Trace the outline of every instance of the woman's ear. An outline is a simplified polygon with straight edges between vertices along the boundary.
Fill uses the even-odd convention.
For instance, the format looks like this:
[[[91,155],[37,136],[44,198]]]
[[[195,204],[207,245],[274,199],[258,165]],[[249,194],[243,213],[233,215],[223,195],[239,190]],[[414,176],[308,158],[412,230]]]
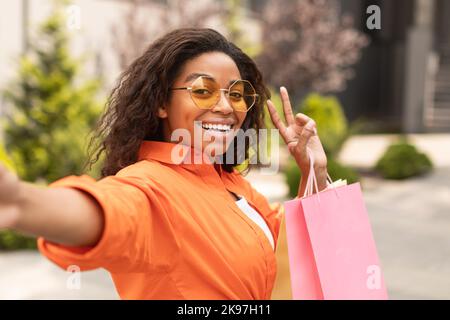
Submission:
[[[166,106],[163,106],[158,108],[158,117],[161,118],[167,118],[168,114],[167,115],[167,110]]]

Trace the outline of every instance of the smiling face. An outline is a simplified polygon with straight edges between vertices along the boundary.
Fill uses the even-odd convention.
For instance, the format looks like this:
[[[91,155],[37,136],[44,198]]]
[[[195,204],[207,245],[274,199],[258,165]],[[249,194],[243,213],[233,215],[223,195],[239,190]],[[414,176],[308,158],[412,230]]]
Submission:
[[[203,151],[210,150],[213,156],[224,153],[233,139],[234,132],[242,126],[246,116],[246,112],[235,111],[226,97],[225,92],[221,91],[220,100],[209,110],[201,109],[194,103],[188,90],[173,90],[171,93],[171,98],[169,102],[166,106],[159,108],[158,115],[163,121],[163,133],[165,141],[170,142],[172,133],[177,129],[185,129],[190,133],[191,141],[191,146],[194,146],[194,130],[196,135],[201,134],[201,146]],[[173,84],[172,88],[190,87],[195,79],[201,76],[206,76],[212,79],[223,89],[227,89],[235,80],[242,79],[239,70],[232,58],[225,54],[220,52],[209,52],[187,61]],[[196,128],[194,122],[200,123]]]

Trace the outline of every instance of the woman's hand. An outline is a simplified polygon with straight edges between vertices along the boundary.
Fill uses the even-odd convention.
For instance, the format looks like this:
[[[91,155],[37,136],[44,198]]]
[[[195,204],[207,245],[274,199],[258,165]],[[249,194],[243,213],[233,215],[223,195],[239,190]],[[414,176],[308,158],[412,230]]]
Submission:
[[[20,207],[19,203],[21,187],[20,181],[18,177],[14,174],[9,171],[0,163],[0,229],[7,228],[13,228],[19,216],[19,211]]]
[[[294,158],[302,174],[302,181],[305,185],[310,169],[310,160],[307,153],[307,147],[312,154],[314,159],[314,169],[318,184],[319,191],[325,189],[327,184],[326,180],[327,176],[327,158],[317,133],[316,122],[304,114],[298,113],[294,116],[288,94],[287,89],[281,86],[280,91],[284,114],[287,123],[287,127],[280,118],[272,102],[269,99],[267,102],[270,115],[272,121],[287,145],[290,153]],[[302,185],[299,189],[299,195],[303,193]]]

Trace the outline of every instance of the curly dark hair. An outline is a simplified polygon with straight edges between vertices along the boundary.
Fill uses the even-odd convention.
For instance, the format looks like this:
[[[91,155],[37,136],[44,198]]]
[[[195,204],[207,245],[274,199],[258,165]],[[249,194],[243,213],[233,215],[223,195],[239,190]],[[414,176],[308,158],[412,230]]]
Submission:
[[[142,55],[135,60],[121,75],[106,104],[106,110],[98,121],[88,147],[88,160],[85,166],[89,165],[89,170],[105,151],[105,160],[102,164],[101,177],[115,175],[119,170],[136,162],[138,157],[138,151],[143,140],[163,141],[162,122],[158,115],[158,107],[170,101],[171,94],[170,88],[184,65],[187,61],[207,52],[222,52],[231,57],[238,67],[242,78],[248,80],[252,83],[260,97],[256,104],[248,113],[241,127],[243,131],[253,128],[257,130],[264,127],[264,114],[263,109],[266,99],[270,98],[270,92],[263,82],[263,78],[254,61],[239,48],[215,30],[207,28],[181,28],[168,33],[151,44]],[[228,172],[232,172],[234,166],[242,162],[236,161],[232,164],[222,164],[222,168]],[[248,158],[248,146],[246,142],[244,160]],[[233,143],[236,155],[236,143]]]

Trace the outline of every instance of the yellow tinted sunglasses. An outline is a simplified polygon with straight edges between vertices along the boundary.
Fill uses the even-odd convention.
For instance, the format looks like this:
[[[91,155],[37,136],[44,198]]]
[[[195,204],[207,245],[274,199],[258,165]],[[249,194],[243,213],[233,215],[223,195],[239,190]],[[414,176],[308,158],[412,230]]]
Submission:
[[[229,102],[235,111],[242,112],[247,112],[259,101],[259,96],[254,88],[248,80],[237,80],[232,83],[228,89],[222,89],[218,83],[213,78],[205,76],[200,76],[196,79],[195,79],[190,87],[185,87],[169,88],[172,90],[188,90],[193,101],[198,108],[203,109],[212,109],[220,100],[221,94],[219,93],[223,90]]]

